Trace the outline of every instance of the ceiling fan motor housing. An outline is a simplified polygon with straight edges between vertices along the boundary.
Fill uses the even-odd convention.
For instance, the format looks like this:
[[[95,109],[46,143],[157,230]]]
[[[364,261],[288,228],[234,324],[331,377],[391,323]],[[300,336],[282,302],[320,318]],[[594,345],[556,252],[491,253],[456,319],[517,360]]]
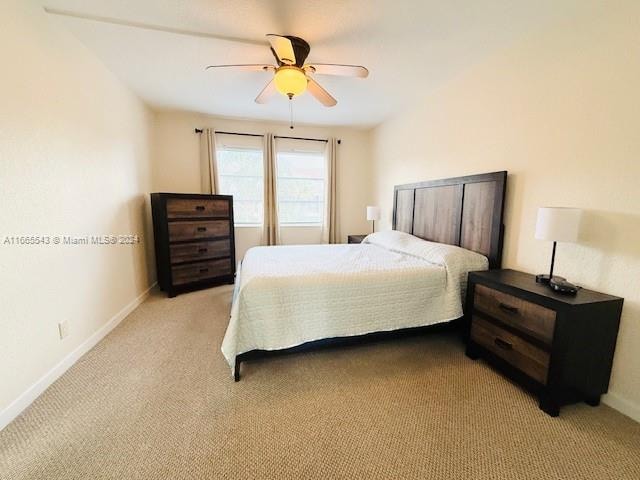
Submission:
[[[292,45],[296,61],[293,65],[300,67],[302,67],[308,56],[310,52],[310,45],[303,39],[298,37],[292,36],[285,36],[285,38],[289,39]],[[282,62],[281,62],[272,46],[271,50],[279,66],[286,65]]]

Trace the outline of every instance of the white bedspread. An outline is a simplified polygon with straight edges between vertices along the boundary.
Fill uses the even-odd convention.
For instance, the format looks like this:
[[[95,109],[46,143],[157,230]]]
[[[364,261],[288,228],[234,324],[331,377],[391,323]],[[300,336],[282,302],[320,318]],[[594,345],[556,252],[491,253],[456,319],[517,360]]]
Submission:
[[[462,300],[468,271],[486,270],[488,263],[484,256],[457,247],[424,241],[407,234],[391,231],[369,235],[363,244],[261,247],[251,248],[244,257],[231,311],[231,317],[222,346],[222,351],[233,371],[236,355],[253,350],[278,350],[325,338],[349,336],[428,325],[455,319],[462,316]]]

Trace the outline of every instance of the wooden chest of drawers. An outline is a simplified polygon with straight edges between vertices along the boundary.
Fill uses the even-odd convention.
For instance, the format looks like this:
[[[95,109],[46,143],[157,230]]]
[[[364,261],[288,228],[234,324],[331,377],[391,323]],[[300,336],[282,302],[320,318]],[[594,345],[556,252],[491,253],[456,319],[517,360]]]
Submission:
[[[157,273],[159,286],[171,297],[179,293],[223,283],[234,283],[235,257],[233,212],[232,196],[221,195],[152,193],[151,198],[154,230]]]
[[[580,290],[576,296],[565,296],[555,293],[545,285],[537,284],[534,276],[512,270],[494,270],[486,272],[474,272],[469,275],[465,315],[468,327],[467,356],[474,359],[482,356],[501,369],[512,378],[520,382],[538,394],[541,409],[552,416],[557,416],[561,405],[584,400],[591,405],[598,405],[600,397],[608,388],[623,299],[584,289]]]

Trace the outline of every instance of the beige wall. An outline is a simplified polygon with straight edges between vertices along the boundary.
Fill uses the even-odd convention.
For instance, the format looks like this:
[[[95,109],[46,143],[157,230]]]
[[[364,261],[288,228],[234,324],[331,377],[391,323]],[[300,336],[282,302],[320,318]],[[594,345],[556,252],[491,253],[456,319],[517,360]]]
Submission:
[[[373,132],[374,196],[384,209],[381,227],[390,228],[393,184],[507,169],[508,173],[504,266],[535,273],[545,272],[549,265],[551,244],[533,239],[538,206],[571,206],[585,209],[583,239],[577,244],[559,244],[555,272],[587,287],[624,297],[625,303],[608,402],[640,420],[640,172],[640,140],[638,116],[640,109],[640,45],[638,33],[640,3],[629,2],[601,13],[597,18],[578,18],[522,41],[517,45],[472,68],[402,114],[382,124]]]
[[[10,404],[148,288],[154,279],[147,217],[147,194],[151,189],[151,113],[73,37],[57,28],[35,3],[21,0],[0,1],[0,57],[3,67],[0,76],[0,359],[0,412],[4,421]],[[87,235],[138,234],[147,242],[136,246],[14,246],[5,244],[7,235]],[[59,339],[57,323],[68,320],[69,334],[63,341]]]
[[[263,134],[269,132],[282,135],[316,138],[326,138],[333,136],[342,140],[338,153],[338,200],[340,237],[345,241],[348,234],[369,232],[370,226],[366,221],[366,205],[370,198],[371,174],[369,144],[369,132],[360,129],[304,126],[296,126],[292,132],[286,124],[225,119],[184,112],[165,111],[156,113],[156,147],[154,159],[155,187],[158,191],[177,192],[206,192],[209,187],[207,166],[201,164],[200,156],[199,135],[194,133],[194,128],[211,127],[221,131]],[[281,230],[282,242],[289,244],[321,243],[321,228],[299,227],[288,227]],[[236,253],[239,261],[249,247],[261,244],[261,229],[253,227],[236,227]]]

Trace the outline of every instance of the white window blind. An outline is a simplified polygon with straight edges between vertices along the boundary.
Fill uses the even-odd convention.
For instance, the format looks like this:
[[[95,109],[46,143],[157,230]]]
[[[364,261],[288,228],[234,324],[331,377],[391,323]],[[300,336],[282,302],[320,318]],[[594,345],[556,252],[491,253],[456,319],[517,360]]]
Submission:
[[[280,225],[321,225],[323,222],[325,202],[326,178],[326,160],[325,153],[326,143],[322,142],[285,139],[276,139],[278,217]]]
[[[263,222],[264,188],[264,162],[262,137],[255,137],[236,135],[216,134],[216,156],[219,194],[233,195],[234,219],[236,225],[258,225]]]

